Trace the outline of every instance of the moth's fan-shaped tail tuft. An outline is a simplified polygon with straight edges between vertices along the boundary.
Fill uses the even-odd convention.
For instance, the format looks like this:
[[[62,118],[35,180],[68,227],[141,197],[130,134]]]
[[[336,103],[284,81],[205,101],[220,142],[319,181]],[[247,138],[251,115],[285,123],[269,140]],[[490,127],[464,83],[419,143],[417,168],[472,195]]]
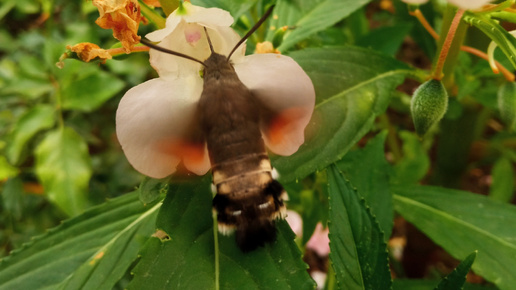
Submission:
[[[240,195],[217,194],[213,201],[213,207],[217,214],[219,229],[223,234],[228,234],[235,230],[237,244],[244,252],[248,252],[266,244],[274,242],[276,238],[276,232],[275,221],[276,219],[285,217],[286,209],[284,202],[287,196],[281,184],[275,180],[273,180],[261,189],[250,190],[246,194]]]

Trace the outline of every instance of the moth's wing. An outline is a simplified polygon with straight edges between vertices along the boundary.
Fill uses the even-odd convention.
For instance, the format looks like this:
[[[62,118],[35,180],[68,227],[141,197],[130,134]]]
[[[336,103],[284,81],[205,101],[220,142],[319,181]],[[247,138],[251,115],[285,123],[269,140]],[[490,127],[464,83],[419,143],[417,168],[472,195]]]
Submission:
[[[254,97],[258,100],[262,107],[261,122],[261,130],[267,147],[274,153],[281,155],[290,155],[297,151],[304,141],[304,129],[310,120],[315,104],[315,93],[313,85],[309,77],[297,63],[290,57],[277,54],[255,54],[246,57],[244,62],[235,65],[235,69],[239,78],[251,91]]]
[[[193,76],[191,77],[166,80],[161,78],[153,79],[132,88],[124,96],[119,105],[116,116],[116,129],[118,139],[127,158],[133,167],[141,173],[154,178],[163,178],[175,172],[178,164],[182,161],[187,169],[199,175],[205,174],[209,170],[210,165],[205,142],[197,126],[196,117],[197,104],[202,92],[202,79]]]

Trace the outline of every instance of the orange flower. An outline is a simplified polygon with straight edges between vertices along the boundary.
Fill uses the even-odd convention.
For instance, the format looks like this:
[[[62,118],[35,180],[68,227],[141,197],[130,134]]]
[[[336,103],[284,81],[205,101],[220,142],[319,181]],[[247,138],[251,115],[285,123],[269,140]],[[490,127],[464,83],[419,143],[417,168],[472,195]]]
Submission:
[[[67,46],[66,48],[71,51],[77,54],[80,59],[85,62],[88,62],[96,58],[100,59],[104,63],[108,59],[112,58],[111,54],[107,50],[101,49],[98,45],[91,43],[80,43],[73,46]]]
[[[144,3],[150,6],[155,7],[161,7],[161,5],[159,1],[160,0],[143,0]]]
[[[105,29],[113,29],[113,36],[120,41],[126,52],[129,53],[132,47],[140,41],[140,36],[137,35],[139,24],[143,17],[141,16],[140,7],[137,0],[93,0],[93,5],[97,7],[100,15],[96,22],[96,24]]]

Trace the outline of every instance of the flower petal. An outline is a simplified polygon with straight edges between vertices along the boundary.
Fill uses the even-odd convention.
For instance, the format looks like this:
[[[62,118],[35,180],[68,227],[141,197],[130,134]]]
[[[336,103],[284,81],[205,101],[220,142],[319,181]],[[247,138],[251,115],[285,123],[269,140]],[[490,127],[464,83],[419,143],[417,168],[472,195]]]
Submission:
[[[185,1],[184,5],[187,10],[187,15],[184,16],[185,21],[191,23],[196,23],[213,29],[218,26],[228,27],[233,24],[234,20],[229,12],[218,8],[205,8],[198,6],[193,5]]]
[[[272,152],[282,155],[290,155],[297,151],[304,141],[304,130],[310,119],[315,105],[315,93],[313,85],[309,77],[291,57],[275,54],[255,54],[245,57],[244,62],[235,64],[235,69],[240,79],[252,92],[270,112],[266,115],[262,125],[262,133],[266,144]]]
[[[429,1],[427,0],[402,0],[402,2],[404,2],[408,4],[411,4],[418,5],[424,4]]]
[[[209,57],[211,53],[203,26],[196,24],[189,24],[183,21],[177,25],[176,29],[162,40],[159,45],[174,51],[188,55],[197,59],[203,61]],[[174,78],[193,74],[198,75],[202,69],[202,65],[193,61],[151,49],[150,52],[150,60],[151,64],[161,77],[170,78]],[[208,28],[208,32],[215,51],[220,54],[227,55],[232,49],[235,44],[239,41],[240,37],[231,27],[217,27],[214,29]],[[244,44],[232,57],[232,61],[236,63],[242,61],[245,50]],[[190,37],[196,31],[200,31],[200,37],[193,43]]]
[[[195,115],[197,103],[202,92],[202,80],[198,77],[192,77],[173,80],[153,79],[137,86],[128,91],[120,102],[116,117],[116,128],[119,141],[125,154],[132,166],[140,172],[154,178],[163,178],[175,172],[177,164],[183,159],[186,168],[197,174],[203,175],[211,168],[204,144],[196,144],[192,145],[188,138]]]
[[[177,9],[168,16],[166,20],[166,27],[162,29],[152,32],[146,35],[148,39],[154,42],[162,41],[165,37],[172,33],[180,22],[184,21],[188,23],[194,23],[214,29],[219,26],[226,27],[231,26],[234,21],[229,12],[218,8],[205,8],[193,5],[188,2],[184,2],[183,6],[186,11],[186,15],[177,15],[178,10]]]

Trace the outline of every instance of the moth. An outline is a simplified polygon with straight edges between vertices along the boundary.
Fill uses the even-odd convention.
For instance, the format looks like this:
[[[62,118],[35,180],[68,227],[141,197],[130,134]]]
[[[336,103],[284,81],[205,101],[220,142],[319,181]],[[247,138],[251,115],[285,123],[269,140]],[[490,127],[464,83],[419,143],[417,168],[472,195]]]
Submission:
[[[203,87],[200,98],[193,110],[193,118],[182,126],[186,127],[185,141],[181,141],[177,151],[184,161],[192,163],[197,153],[207,146],[213,182],[217,192],[213,200],[213,210],[216,211],[219,231],[224,234],[235,232],[237,244],[244,251],[250,251],[276,239],[275,220],[286,217],[286,206],[287,194],[281,184],[272,177],[272,168],[262,133],[265,129],[271,131],[267,142],[283,142],[282,130],[293,124],[290,120],[298,119],[299,110],[292,108],[284,110],[280,113],[260,98],[241,81],[230,59],[232,54],[256,31],[272,12],[271,6],[262,17],[251,29],[233,48],[227,56],[217,53],[214,49],[208,31],[204,26],[204,30],[211,54],[207,59],[201,60],[154,44],[143,38],[142,43],[158,51],[194,61],[202,65]],[[283,106],[289,107],[290,104],[284,102]],[[304,116],[308,109],[303,108]],[[313,90],[310,83],[309,89]]]

